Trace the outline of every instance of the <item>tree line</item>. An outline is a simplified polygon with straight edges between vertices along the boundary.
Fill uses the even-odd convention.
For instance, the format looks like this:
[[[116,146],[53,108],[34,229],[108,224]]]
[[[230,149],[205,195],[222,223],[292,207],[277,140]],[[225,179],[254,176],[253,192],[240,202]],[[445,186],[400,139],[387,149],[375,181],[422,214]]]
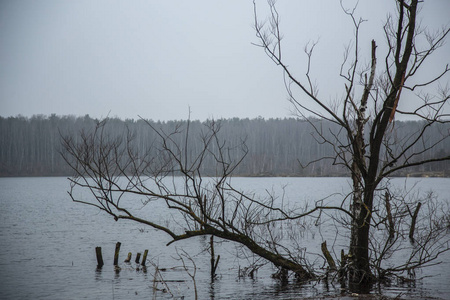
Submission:
[[[244,119],[234,118],[214,121],[221,127],[218,134],[222,140],[233,146],[235,150],[227,154],[236,161],[242,154],[238,145],[245,145],[246,155],[235,171],[233,176],[349,176],[348,172],[335,158],[333,145],[327,142],[338,129],[336,124],[322,119],[299,119],[295,118],[275,119]],[[88,115],[83,117],[67,116],[58,116],[54,114],[49,116],[35,115],[30,118],[21,116],[4,118],[0,116],[0,176],[69,176],[72,172],[60,154],[62,149],[61,137],[72,136],[79,139],[79,133],[92,131],[101,120],[92,118]],[[150,150],[156,138],[155,132],[148,127],[153,126],[163,132],[170,133],[189,125],[190,134],[187,147],[194,150],[202,147],[202,137],[209,121],[202,122],[197,120],[161,121],[108,118],[105,130],[110,137],[132,136],[134,150],[141,153]],[[449,161],[416,166],[395,174],[399,176],[448,176],[450,168]],[[426,138],[405,153],[405,157],[410,153],[418,153],[437,142],[444,132],[450,132],[450,124],[435,123],[427,133]],[[420,133],[423,121],[396,121],[394,130],[390,133],[394,140],[400,141],[406,137],[411,138]],[[430,151],[425,151],[420,159],[429,159],[450,154],[450,141],[446,140]],[[214,161],[203,166],[204,175],[215,176]]]

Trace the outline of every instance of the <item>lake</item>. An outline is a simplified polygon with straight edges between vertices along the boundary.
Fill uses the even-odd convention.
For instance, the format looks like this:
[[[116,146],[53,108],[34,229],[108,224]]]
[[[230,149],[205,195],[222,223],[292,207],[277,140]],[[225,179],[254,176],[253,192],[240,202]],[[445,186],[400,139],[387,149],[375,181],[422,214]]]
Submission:
[[[193,239],[165,246],[169,237],[148,227],[128,221],[115,222],[112,218],[92,207],[72,202],[67,194],[69,182],[63,177],[43,178],[0,178],[0,299],[194,299],[193,281],[178,258],[184,249],[196,263],[196,269],[189,260],[185,260],[187,269],[191,274],[196,270],[195,279],[200,299],[286,299],[334,295],[339,292],[339,286],[326,288],[322,283],[311,283],[298,286],[294,283],[284,286],[269,276],[276,271],[269,264],[261,268],[253,278],[238,276],[239,272],[257,259],[251,255],[236,257],[236,253],[243,253],[232,242],[216,240],[215,252],[221,256],[218,269],[218,277],[212,284],[209,278],[209,255],[206,250],[210,237]],[[334,192],[346,192],[349,188],[349,178],[233,178],[233,182],[243,188],[253,191],[262,191],[268,188],[280,192],[283,185],[286,200],[293,201],[310,201]],[[427,277],[412,286],[383,287],[383,294],[391,296],[401,295],[404,299],[433,297],[443,299],[450,298],[450,256],[448,252],[441,256],[442,263],[417,274],[417,277]],[[442,202],[450,203],[450,178],[396,178],[391,181],[395,185],[418,189],[419,193],[433,190]],[[129,251],[134,254],[149,249],[147,273],[134,263],[128,264],[122,263]],[[326,233],[305,235],[312,252],[319,247],[323,237],[328,238]],[[122,243],[119,261],[121,269],[116,273],[112,264],[116,241]],[[100,271],[96,269],[95,247],[102,247],[105,264]],[[164,270],[157,274],[151,263]]]

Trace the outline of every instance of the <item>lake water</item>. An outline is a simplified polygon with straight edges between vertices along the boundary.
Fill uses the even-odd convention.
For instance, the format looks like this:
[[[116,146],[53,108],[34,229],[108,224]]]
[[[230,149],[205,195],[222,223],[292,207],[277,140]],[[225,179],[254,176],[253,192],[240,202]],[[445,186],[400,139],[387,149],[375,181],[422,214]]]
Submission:
[[[238,276],[239,269],[246,267],[255,257],[237,258],[235,254],[239,250],[233,243],[216,239],[216,253],[221,255],[218,271],[218,278],[212,284],[209,278],[209,254],[205,250],[210,238],[198,238],[165,246],[170,239],[166,235],[139,224],[123,221],[116,222],[108,216],[91,207],[73,203],[67,194],[69,185],[66,178],[0,178],[0,299],[184,299],[194,299],[193,282],[177,259],[183,248],[189,253],[196,263],[196,273],[195,278],[200,299],[297,299],[322,295],[334,295],[340,290],[338,286],[327,289],[320,283],[313,283],[297,286],[293,283],[283,286],[269,275],[275,271],[269,266],[260,269],[253,278]],[[326,196],[332,192],[346,192],[349,188],[348,178],[234,178],[234,182],[248,190],[257,191],[273,187],[277,189],[285,185],[285,197],[291,201],[304,201]],[[404,299],[430,297],[450,299],[450,256],[447,251],[441,258],[442,264],[432,267],[420,275],[435,274],[420,281],[413,287],[395,287],[382,289],[384,294],[394,296],[401,294]],[[409,178],[406,183],[409,187],[414,185],[422,191],[434,190],[442,201],[449,203],[450,178],[417,179]],[[148,260],[164,270],[160,274],[168,286],[160,282],[154,282],[155,270],[148,262],[147,273],[136,269],[136,263],[127,264],[122,263],[128,252],[137,253],[149,249]],[[120,272],[114,272],[113,259],[115,245],[117,241],[121,241]],[[95,246],[102,246],[105,265],[100,271],[96,270]],[[307,235],[309,245],[316,245],[318,249],[325,233],[321,235]],[[405,178],[393,179],[394,184],[401,186],[405,185]],[[195,271],[190,262],[186,261],[189,272]],[[169,292],[153,290],[154,283],[159,290],[168,288]]]

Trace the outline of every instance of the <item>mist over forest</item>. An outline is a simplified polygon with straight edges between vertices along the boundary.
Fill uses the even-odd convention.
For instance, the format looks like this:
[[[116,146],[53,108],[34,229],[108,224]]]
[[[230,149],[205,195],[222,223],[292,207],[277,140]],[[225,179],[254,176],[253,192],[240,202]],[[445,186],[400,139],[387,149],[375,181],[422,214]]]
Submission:
[[[340,134],[338,126],[325,120],[313,119],[305,120],[292,118],[278,119],[242,119],[235,118],[215,120],[221,127],[219,134],[220,139],[227,144],[229,160],[236,161],[243,155],[242,149],[247,149],[248,153],[235,171],[233,176],[349,176],[334,158],[333,144],[326,142],[323,138],[331,140]],[[62,150],[61,136],[71,136],[75,139],[79,138],[82,131],[88,133],[93,131],[99,121],[90,117],[58,116],[53,114],[50,116],[36,115],[30,118],[21,116],[4,118],[0,116],[0,176],[71,176],[72,172],[60,154]],[[209,121],[159,121],[110,118],[106,121],[105,130],[112,138],[125,138],[128,133],[132,133],[134,150],[138,153],[153,150],[157,138],[155,133],[148,124],[168,134],[178,131],[174,138],[180,147],[187,147],[193,152],[202,147],[202,137],[208,129],[207,125]],[[446,161],[413,167],[393,175],[400,176],[450,176],[450,162]],[[447,136],[450,131],[450,124],[441,124],[435,123],[429,128],[422,143],[417,143],[413,149],[408,149],[405,154],[419,152],[425,147],[437,142],[445,131]],[[400,140],[405,137],[411,138],[421,127],[421,121],[395,121],[389,134],[393,136],[393,140]],[[430,157],[418,157],[422,160],[450,154],[450,142],[448,139],[426,153]],[[202,168],[203,175],[215,176],[215,167],[213,161]],[[186,144],[184,138],[189,124],[189,133]]]

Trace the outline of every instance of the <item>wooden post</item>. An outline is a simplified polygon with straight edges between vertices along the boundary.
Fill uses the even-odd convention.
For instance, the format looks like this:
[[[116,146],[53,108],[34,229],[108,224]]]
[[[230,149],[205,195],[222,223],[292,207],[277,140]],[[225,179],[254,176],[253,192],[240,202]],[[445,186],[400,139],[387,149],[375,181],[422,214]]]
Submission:
[[[389,192],[386,191],[385,196],[385,203],[387,216],[389,231],[389,240],[390,240],[394,239],[395,235],[395,227],[394,222],[392,216],[390,202],[390,196]]]
[[[414,241],[414,234],[416,221],[420,207],[421,207],[421,202],[419,202],[412,217],[411,225],[409,234],[409,238],[410,238],[413,243]]]
[[[214,280],[215,276],[215,259],[214,246],[213,235],[211,235],[210,240],[210,246],[211,256],[210,260],[211,266],[210,273],[211,271],[211,280]]]
[[[210,240],[211,260],[210,258],[211,268],[211,280],[214,280],[216,276],[216,272],[220,258],[220,255],[217,256],[217,258],[216,260],[214,249],[214,242],[213,235],[211,235]]]
[[[144,266],[145,266],[148,253],[148,252],[147,248],[144,252],[143,259],[141,265]]]
[[[119,242],[117,242],[116,245],[114,259],[114,265],[117,266],[118,264],[119,255],[121,243]]]
[[[132,254],[133,253],[129,252],[127,257],[124,262],[129,263],[131,260]]]
[[[324,241],[321,245],[321,249],[326,259],[331,270],[336,270],[336,266],[334,260],[329,252],[327,248],[326,241]]]
[[[214,275],[216,275],[216,270],[218,266],[218,264],[220,260],[220,255],[218,255],[214,266]]]
[[[104,264],[102,256],[102,252],[101,247],[96,247],[95,249],[96,253],[97,263],[97,268],[102,268],[102,267]]]
[[[135,262],[138,264],[139,264],[141,253],[137,253]]]
[[[339,279],[341,286],[341,288],[343,288],[345,287],[346,269],[346,262],[347,258],[345,254],[343,248],[341,251],[341,259],[339,273]]]

